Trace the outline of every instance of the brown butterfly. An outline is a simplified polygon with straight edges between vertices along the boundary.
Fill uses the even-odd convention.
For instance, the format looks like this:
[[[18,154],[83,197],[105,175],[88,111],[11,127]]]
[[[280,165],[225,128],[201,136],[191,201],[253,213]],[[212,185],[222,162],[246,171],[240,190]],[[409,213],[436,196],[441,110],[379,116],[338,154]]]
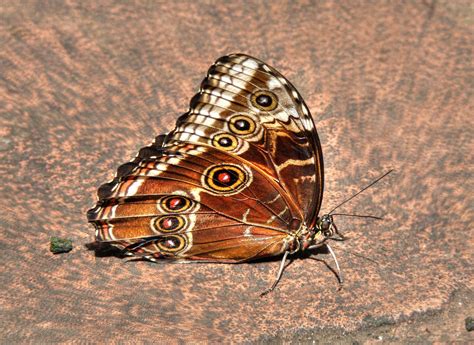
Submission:
[[[339,235],[330,214],[318,217],[323,193],[323,160],[321,147],[313,120],[303,99],[291,83],[276,70],[256,58],[241,54],[232,54],[218,59],[210,68],[198,94],[191,99],[189,111],[179,118],[175,129],[168,134],[159,136],[152,145],[141,149],[135,159],[119,167],[115,179],[99,188],[97,205],[87,212],[88,221],[95,225],[97,242],[106,242],[125,250],[126,254],[152,261],[160,259],[210,262],[239,263],[262,258],[283,255],[277,279],[269,291],[273,289],[281,276],[286,258],[290,254],[321,246],[329,239]]]

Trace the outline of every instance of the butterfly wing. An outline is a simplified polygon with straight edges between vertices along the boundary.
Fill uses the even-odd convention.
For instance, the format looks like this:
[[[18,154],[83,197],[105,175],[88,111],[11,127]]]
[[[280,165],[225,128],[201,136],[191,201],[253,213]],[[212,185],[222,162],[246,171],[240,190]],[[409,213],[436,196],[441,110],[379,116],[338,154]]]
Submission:
[[[167,141],[170,145],[181,142],[190,142],[211,146],[239,156],[262,169],[292,195],[294,203],[302,209],[306,223],[310,224],[315,221],[321,205],[323,189],[323,162],[321,148],[315,126],[307,106],[298,92],[289,81],[276,70],[259,60],[243,54],[234,54],[218,59],[211,67],[201,86],[200,92],[193,97],[189,111],[178,120],[177,127],[169,134]]]
[[[221,58],[211,67],[199,93],[192,98],[189,111],[179,118],[175,129],[165,137],[160,136],[154,145],[143,149],[135,160],[120,167],[116,178],[99,189],[99,203],[88,212],[88,219],[97,227],[96,240],[112,243],[137,255],[153,258],[165,258],[231,262],[237,262],[279,254],[298,247],[298,232],[302,223],[309,224],[315,220],[320,207],[323,185],[321,149],[313,122],[304,102],[292,85],[274,69],[260,61],[245,55],[235,54]]]
[[[290,209],[279,184],[269,180],[265,174],[238,157],[206,146],[182,143],[178,145],[161,148],[155,145],[142,149],[136,160],[121,167],[115,179],[99,189],[100,200],[97,206],[88,212],[88,219],[96,226],[96,237],[98,241],[112,243],[137,255],[149,258],[163,258],[235,262],[279,254],[288,248],[289,227],[297,211]]]

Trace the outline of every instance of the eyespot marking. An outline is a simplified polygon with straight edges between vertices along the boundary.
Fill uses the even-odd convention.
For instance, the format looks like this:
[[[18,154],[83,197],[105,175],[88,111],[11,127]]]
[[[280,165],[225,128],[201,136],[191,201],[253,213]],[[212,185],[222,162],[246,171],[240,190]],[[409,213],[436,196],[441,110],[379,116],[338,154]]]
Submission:
[[[172,213],[177,212],[182,212],[188,210],[192,205],[192,201],[187,198],[177,195],[172,195],[166,197],[161,200],[161,205],[164,211]]]
[[[212,144],[214,147],[222,149],[227,151],[231,151],[235,149],[238,145],[238,142],[236,138],[232,135],[225,133],[221,133],[216,135],[212,138]]]
[[[231,195],[239,192],[250,184],[252,177],[250,172],[248,169],[238,165],[232,164],[222,164],[209,167],[204,173],[202,179],[202,184],[208,189],[215,193]]]
[[[185,248],[186,244],[186,242],[185,238],[179,235],[172,235],[161,238],[157,243],[156,243],[161,252],[168,253],[176,253],[180,251]]]
[[[245,115],[236,115],[231,118],[229,122],[229,129],[234,133],[240,135],[245,135],[250,134],[254,132],[256,128],[256,125],[253,119]]]
[[[167,215],[155,218],[152,222],[152,229],[160,233],[168,233],[177,232],[181,230],[186,227],[187,223],[186,219],[180,215],[172,216]]]
[[[263,111],[271,111],[275,109],[278,105],[278,99],[276,95],[272,92],[267,90],[260,90],[253,93],[250,98],[251,104],[256,108]]]

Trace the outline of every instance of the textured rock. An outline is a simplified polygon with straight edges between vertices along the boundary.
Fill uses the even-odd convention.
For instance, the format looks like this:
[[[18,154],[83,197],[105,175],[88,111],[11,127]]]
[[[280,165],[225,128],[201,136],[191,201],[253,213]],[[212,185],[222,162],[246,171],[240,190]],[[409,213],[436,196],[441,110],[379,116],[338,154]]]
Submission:
[[[84,339],[95,343],[103,340],[164,342],[178,338],[186,342],[324,341],[333,334],[365,332],[375,327],[397,327],[401,323],[447,310],[453,294],[470,295],[473,278],[473,204],[472,181],[473,148],[472,49],[474,44],[470,1],[405,2],[238,2],[226,3],[182,1],[174,3],[119,4],[110,2],[1,2],[0,43],[0,166],[4,180],[0,187],[2,317],[0,321],[2,338],[6,342],[54,342]],[[325,157],[326,189],[322,209],[326,211],[391,167],[396,173],[343,207],[341,211],[385,216],[384,222],[339,217],[336,224],[351,240],[335,246],[346,281],[340,292],[333,274],[322,262],[299,257],[287,269],[277,290],[261,299],[258,294],[272,282],[279,263],[274,261],[237,265],[127,263],[113,256],[97,257],[85,245],[93,240],[93,229],[86,223],[85,212],[94,203],[96,187],[112,177],[116,168],[159,134],[172,128],[176,117],[185,111],[209,65],[219,56],[238,51],[258,57],[280,70],[302,93],[316,121]],[[436,323],[423,339],[447,341],[471,339],[462,322],[473,313],[472,297],[464,302],[465,313],[457,319],[461,330],[448,335],[437,333]],[[57,257],[48,251],[51,236],[74,239],[75,250]],[[327,254],[317,256],[333,264]]]

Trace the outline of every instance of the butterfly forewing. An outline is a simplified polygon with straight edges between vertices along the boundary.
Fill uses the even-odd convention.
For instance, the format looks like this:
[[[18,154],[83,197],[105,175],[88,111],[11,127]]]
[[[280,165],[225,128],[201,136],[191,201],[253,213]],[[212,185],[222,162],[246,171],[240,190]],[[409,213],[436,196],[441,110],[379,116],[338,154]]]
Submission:
[[[321,204],[323,183],[322,154],[315,127],[310,114],[302,98],[289,81],[273,68],[254,58],[239,53],[218,59],[210,69],[201,86],[201,91],[192,99],[189,111],[181,117],[177,127],[167,138],[170,143],[187,141],[205,144],[240,156],[263,170],[282,185],[304,212],[304,218],[307,223],[312,223],[318,212]]]

